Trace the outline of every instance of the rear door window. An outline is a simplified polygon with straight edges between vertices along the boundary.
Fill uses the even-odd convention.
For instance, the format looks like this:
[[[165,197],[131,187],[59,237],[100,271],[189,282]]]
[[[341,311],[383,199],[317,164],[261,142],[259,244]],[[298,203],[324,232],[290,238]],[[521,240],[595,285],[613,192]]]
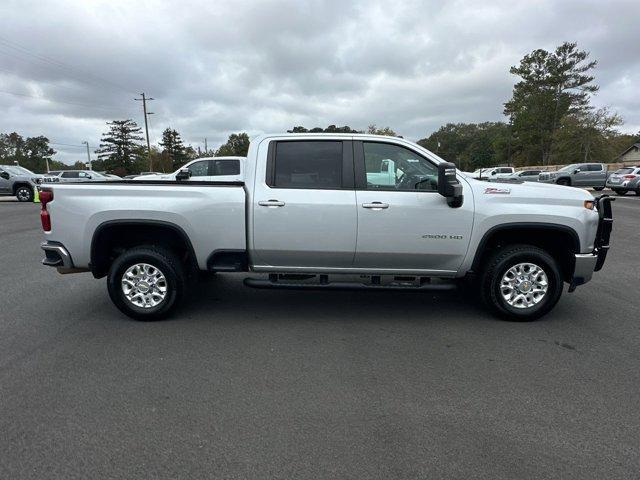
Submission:
[[[590,171],[602,171],[602,165],[598,164],[590,164],[587,166],[587,170]]]
[[[276,188],[325,189],[340,189],[342,184],[343,150],[342,141],[282,141],[276,143],[272,178],[267,180],[269,185]]]
[[[61,176],[63,178],[79,178],[79,172],[66,171],[68,172],[63,172]]]
[[[225,160],[215,160],[213,163],[213,172],[209,173],[213,176],[234,175],[240,175],[240,160],[227,159]]]

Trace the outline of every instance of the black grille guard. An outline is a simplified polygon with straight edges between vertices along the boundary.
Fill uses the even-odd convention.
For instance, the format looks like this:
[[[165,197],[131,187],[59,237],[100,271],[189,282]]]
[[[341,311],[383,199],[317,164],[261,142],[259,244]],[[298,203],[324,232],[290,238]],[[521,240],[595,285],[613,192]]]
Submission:
[[[595,204],[598,211],[599,217],[598,227],[594,244],[594,253],[598,256],[594,271],[598,271],[601,270],[605,262],[610,246],[609,242],[613,224],[613,218],[611,202],[616,200],[608,195],[601,195],[595,199]]]

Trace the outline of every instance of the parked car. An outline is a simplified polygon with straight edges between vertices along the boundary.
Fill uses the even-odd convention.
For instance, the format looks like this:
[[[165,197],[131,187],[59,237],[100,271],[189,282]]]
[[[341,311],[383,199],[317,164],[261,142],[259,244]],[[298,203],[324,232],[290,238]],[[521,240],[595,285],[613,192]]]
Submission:
[[[539,176],[539,182],[548,183],[555,183],[559,185],[582,187],[591,187],[598,191],[603,190],[606,184],[608,174],[606,165],[599,163],[582,163],[568,165],[555,172],[542,172]]]
[[[551,310],[560,297],[566,281],[570,291],[589,281],[605,262],[613,219],[608,196],[595,199],[588,191],[534,183],[506,183],[479,181],[465,177],[450,164],[419,145],[397,137],[342,134],[285,134],[258,136],[249,146],[244,181],[187,181],[180,172],[173,181],[144,180],[112,183],[52,184],[41,191],[44,262],[63,273],[91,271],[96,279],[107,276],[108,293],[119,310],[134,318],[148,320],[164,317],[185,297],[198,269],[211,272],[251,272],[269,277],[246,278],[245,285],[258,288],[335,288],[441,290],[454,289],[465,277],[495,313],[516,320],[532,320]],[[394,184],[376,180],[367,173],[378,173],[381,160],[392,159]]]
[[[499,178],[504,178],[514,174],[516,169],[513,167],[491,167],[489,168],[481,168],[471,173],[471,177],[477,179],[484,179],[493,180]]]
[[[36,174],[23,167],[15,165],[0,165],[0,196],[15,196],[19,202],[33,202],[35,193],[37,187],[42,181],[43,175]]]
[[[518,171],[510,175],[505,175],[502,179],[517,180],[531,182],[538,182],[539,178],[539,174],[544,170],[536,169],[529,169]]]
[[[51,172],[44,176],[44,183],[56,183],[102,181],[112,180],[114,179],[92,170],[61,170],[55,175],[53,174],[57,172]]]
[[[640,167],[636,166],[631,167],[624,167],[611,174],[607,180],[606,185],[607,187],[612,189],[617,195],[623,195],[632,190],[636,195],[640,195]]]
[[[215,157],[199,158],[188,163],[174,172],[167,174],[160,174],[142,175],[133,177],[134,180],[171,180],[175,181],[178,175],[182,173],[183,179],[190,179],[200,181],[210,180],[211,181],[235,181],[243,179],[245,157],[239,157],[229,156],[227,157]]]

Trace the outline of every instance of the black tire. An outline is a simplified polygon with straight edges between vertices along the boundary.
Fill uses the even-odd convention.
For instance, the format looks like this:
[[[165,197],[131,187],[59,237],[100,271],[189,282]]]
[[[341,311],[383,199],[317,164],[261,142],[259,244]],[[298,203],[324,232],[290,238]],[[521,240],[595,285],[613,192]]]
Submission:
[[[495,313],[503,318],[514,321],[529,321],[537,319],[549,312],[558,301],[562,293],[563,285],[562,277],[556,260],[545,251],[537,247],[529,245],[511,245],[502,248],[494,253],[487,263],[481,275],[480,282],[480,293],[483,303]],[[548,286],[546,293],[538,303],[530,307],[524,308],[519,308],[511,305],[503,298],[501,290],[501,281],[510,268],[521,263],[533,263],[543,270],[547,277]]]
[[[639,188],[635,190],[635,195],[640,196],[640,188]]]
[[[16,188],[15,195],[19,202],[34,202],[34,191],[30,186],[26,185],[21,185]]]
[[[592,188],[596,191],[600,191],[604,190],[604,187],[594,187]]]
[[[618,195],[623,196],[627,194],[627,190],[615,189],[612,190]]]
[[[150,246],[141,246],[129,250],[117,257],[110,268],[107,282],[109,295],[116,307],[126,315],[136,320],[149,321],[158,320],[166,317],[182,300],[187,290],[187,278],[184,267],[177,256],[170,251],[160,247]],[[127,270],[138,264],[146,264],[160,271],[165,280],[160,286],[166,288],[165,296],[157,305],[146,307],[136,305],[127,298],[122,286],[122,279]],[[144,299],[151,295],[143,295]]]
[[[571,185],[571,181],[570,179],[562,178],[558,180],[556,182],[558,185],[569,186]]]

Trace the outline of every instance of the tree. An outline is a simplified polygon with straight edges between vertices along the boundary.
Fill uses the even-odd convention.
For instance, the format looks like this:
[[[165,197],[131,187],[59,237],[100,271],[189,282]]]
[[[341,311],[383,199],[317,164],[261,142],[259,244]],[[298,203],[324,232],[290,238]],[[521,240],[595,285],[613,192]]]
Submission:
[[[368,126],[367,131],[368,134],[379,135],[393,136],[397,136],[396,132],[394,131],[389,127],[378,128],[375,124],[372,124]]]
[[[131,119],[125,120],[115,120],[106,124],[109,126],[109,131],[103,134],[101,139],[100,148],[96,151],[99,160],[104,160],[105,169],[119,175],[127,175],[134,171],[134,164],[137,158],[144,154],[144,149],[141,143],[143,139],[141,132],[141,128]]]
[[[561,163],[600,161],[606,161],[615,157],[616,151],[614,139],[620,135],[615,128],[623,124],[622,118],[616,113],[612,113],[608,108],[604,107],[599,109],[565,116],[554,138],[556,157]]]
[[[242,132],[237,134],[231,134],[225,144],[221,145],[219,149],[215,152],[215,156],[246,156],[248,151],[250,141],[247,133]]]
[[[418,141],[419,144],[441,156],[445,159],[454,163],[461,169],[471,171],[478,168],[510,163],[509,156],[509,126],[502,122],[486,122],[478,124],[470,123],[446,124],[426,138]]]
[[[520,76],[521,80],[514,85],[512,97],[505,105],[504,113],[509,117],[512,125],[514,145],[521,155],[525,157],[526,163],[536,163],[549,164],[553,149],[555,135],[565,116],[571,114],[581,114],[589,109],[590,95],[598,90],[598,86],[593,84],[594,77],[587,73],[597,65],[597,61],[588,61],[589,53],[578,49],[575,43],[564,42],[553,53],[539,48],[524,57],[518,66],[512,66],[509,73]]]
[[[53,156],[56,152],[49,145],[49,140],[45,136],[29,137],[25,139],[15,131],[9,134],[0,134],[0,163],[13,164],[16,162],[20,165],[36,173],[43,173],[47,171],[47,161],[51,161]]]
[[[323,129],[324,128],[319,127],[315,127],[311,129],[308,129],[302,126],[297,126],[292,129],[287,131],[289,133],[364,133],[361,131],[355,130],[348,126],[338,127],[335,125],[330,125]]]
[[[185,151],[185,147],[179,133],[174,129],[168,128],[163,131],[161,143],[160,144],[162,148],[162,153],[167,155],[171,159],[172,165],[172,169],[176,170],[187,162],[188,158]]]

